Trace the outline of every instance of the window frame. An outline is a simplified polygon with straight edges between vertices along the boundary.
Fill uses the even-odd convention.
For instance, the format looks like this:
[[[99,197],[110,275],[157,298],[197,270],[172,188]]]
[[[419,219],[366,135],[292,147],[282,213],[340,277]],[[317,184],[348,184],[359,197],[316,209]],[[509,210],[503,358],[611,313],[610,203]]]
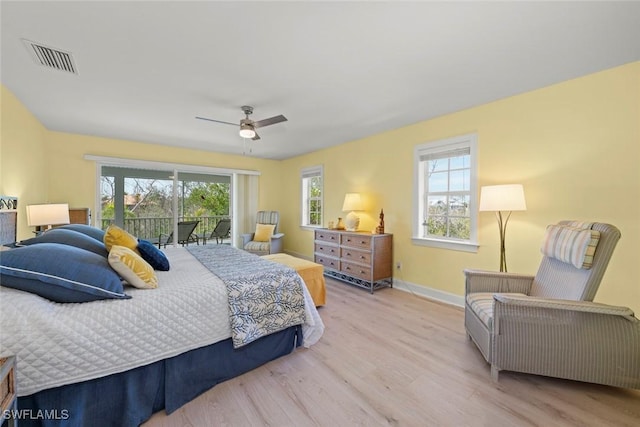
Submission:
[[[205,166],[144,160],[120,158],[85,154],[83,159],[95,162],[95,191],[94,210],[97,214],[92,217],[93,225],[98,226],[101,222],[101,179],[103,167],[114,167],[159,170],[171,169],[174,173],[174,181],[177,182],[178,173],[200,173],[216,175],[231,175],[230,202],[230,210],[229,214],[232,218],[232,246],[235,247],[242,230],[251,230],[255,225],[255,218],[251,221],[250,216],[255,215],[258,205],[258,178],[262,175],[259,171]],[[174,182],[174,210],[177,213],[177,187]],[[174,235],[177,235],[177,216],[174,220]]]
[[[305,168],[300,171],[301,187],[301,227],[311,228],[312,229],[323,228],[324,220],[324,178],[323,165],[318,165]],[[308,191],[308,179],[319,177],[321,181],[320,190],[320,197],[314,198],[314,200],[318,200],[320,205],[320,217],[319,224],[310,224],[310,205],[311,199],[307,197]]]
[[[421,144],[414,147],[414,172],[413,195],[412,243],[416,245],[469,252],[477,252],[479,247],[478,240],[478,207],[477,150],[477,134],[466,134]],[[469,194],[470,238],[466,239],[427,237],[422,237],[424,201],[427,199],[426,194],[424,171],[421,170],[421,157],[427,155],[452,153],[462,149],[468,149],[470,155],[469,180]],[[446,191],[447,194],[460,193],[457,191]],[[439,194],[443,192],[433,192]]]

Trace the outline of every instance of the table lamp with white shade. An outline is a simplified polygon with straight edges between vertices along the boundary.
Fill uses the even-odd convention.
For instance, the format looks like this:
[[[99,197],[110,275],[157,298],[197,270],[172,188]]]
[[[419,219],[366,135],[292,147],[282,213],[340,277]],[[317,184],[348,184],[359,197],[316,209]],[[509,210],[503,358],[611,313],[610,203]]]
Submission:
[[[70,222],[68,204],[38,204],[34,205],[30,205],[26,206],[27,222],[29,226],[44,227],[47,229],[51,229],[53,225],[69,224]],[[35,232],[37,235],[39,230]]]
[[[526,210],[526,205],[523,187],[521,184],[508,184],[506,185],[483,186],[481,189],[479,211],[494,211],[498,222],[500,237],[500,272],[507,272],[505,245],[506,227],[512,211],[522,211]],[[505,219],[502,212],[508,212]]]
[[[359,193],[346,193],[342,209],[344,211],[349,212],[345,219],[345,227],[347,231],[357,231],[359,224],[360,220],[355,211],[359,211],[363,210],[363,207],[360,195]]]

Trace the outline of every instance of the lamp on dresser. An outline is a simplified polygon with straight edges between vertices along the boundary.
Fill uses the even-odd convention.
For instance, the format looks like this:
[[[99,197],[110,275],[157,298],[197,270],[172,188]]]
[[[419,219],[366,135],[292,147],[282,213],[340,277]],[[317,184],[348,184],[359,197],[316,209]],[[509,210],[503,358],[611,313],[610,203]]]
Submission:
[[[39,234],[41,230],[40,227],[46,227],[46,229],[51,229],[52,225],[70,224],[68,204],[37,204],[26,206],[27,222],[28,225],[37,227],[35,233]]]
[[[357,231],[359,224],[360,220],[355,211],[359,211],[363,210],[361,198],[359,193],[347,193],[345,197],[342,210],[349,213],[345,219],[345,226],[347,231]]]
[[[512,211],[522,211],[526,210],[526,205],[523,187],[521,184],[508,184],[506,185],[483,186],[481,189],[479,211],[494,211],[498,224],[500,236],[500,272],[507,272],[505,244],[506,229],[508,221],[511,215]],[[503,217],[503,212],[507,212],[506,217]]]

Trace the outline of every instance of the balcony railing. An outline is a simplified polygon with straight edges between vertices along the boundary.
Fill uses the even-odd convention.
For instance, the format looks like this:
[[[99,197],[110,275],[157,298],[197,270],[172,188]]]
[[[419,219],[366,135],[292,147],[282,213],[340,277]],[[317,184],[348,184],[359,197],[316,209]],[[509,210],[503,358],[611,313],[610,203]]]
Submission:
[[[173,217],[154,218],[126,218],[124,221],[124,229],[136,237],[152,241],[157,241],[161,233],[168,235],[173,231]],[[227,214],[217,216],[185,217],[179,217],[177,221],[200,221],[194,232],[199,235],[210,234],[221,219],[230,218]],[[104,231],[110,225],[114,223],[114,219],[101,219],[101,227]]]

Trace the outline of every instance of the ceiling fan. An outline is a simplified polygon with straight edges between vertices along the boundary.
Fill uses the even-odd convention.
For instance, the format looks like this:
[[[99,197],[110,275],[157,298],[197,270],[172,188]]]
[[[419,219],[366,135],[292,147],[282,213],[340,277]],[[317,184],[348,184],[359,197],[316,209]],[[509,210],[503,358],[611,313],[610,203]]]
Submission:
[[[287,121],[287,118],[282,115],[279,115],[258,121],[252,121],[249,117],[253,112],[253,106],[242,106],[241,109],[244,113],[246,118],[240,120],[239,126],[240,128],[239,133],[242,138],[255,140],[259,140],[260,136],[256,133],[255,129]],[[239,124],[202,117],[195,117],[198,119],[237,126]]]

